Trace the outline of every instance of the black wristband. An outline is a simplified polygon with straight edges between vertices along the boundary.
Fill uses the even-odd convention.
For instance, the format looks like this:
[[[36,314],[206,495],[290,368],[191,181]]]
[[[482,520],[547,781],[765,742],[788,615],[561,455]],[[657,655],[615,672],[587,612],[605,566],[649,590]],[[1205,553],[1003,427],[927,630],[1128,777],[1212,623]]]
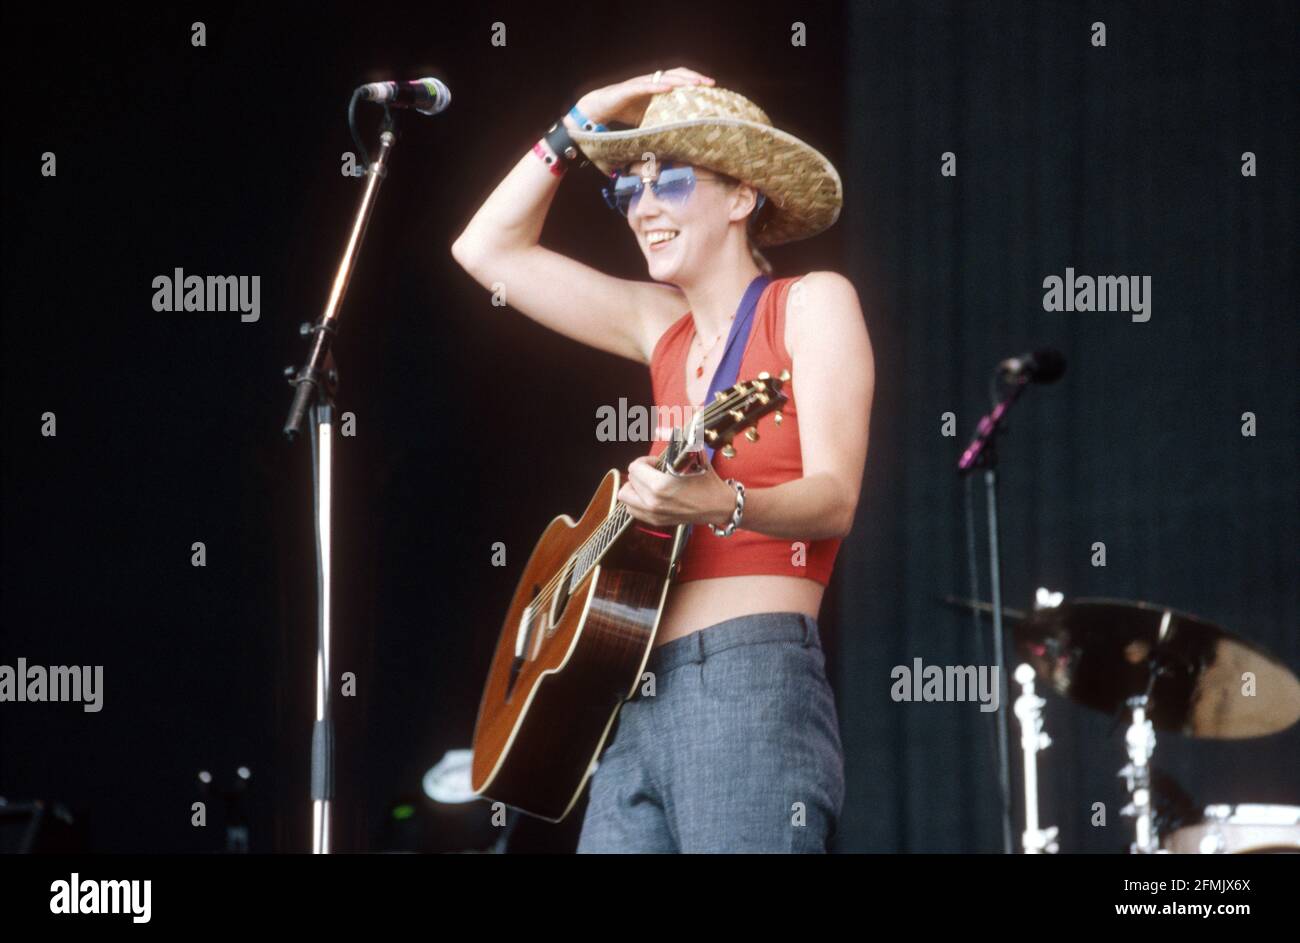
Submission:
[[[562,118],[554,123],[544,136],[546,142],[559,161],[566,165],[571,165],[577,162],[580,156],[581,152],[570,136],[567,128]]]

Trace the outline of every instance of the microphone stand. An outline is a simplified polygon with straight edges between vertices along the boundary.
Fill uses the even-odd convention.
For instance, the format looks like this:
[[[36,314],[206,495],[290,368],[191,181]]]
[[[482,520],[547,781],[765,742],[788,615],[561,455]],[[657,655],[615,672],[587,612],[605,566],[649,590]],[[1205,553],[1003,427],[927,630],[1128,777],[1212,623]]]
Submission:
[[[965,476],[977,468],[983,468],[986,496],[991,587],[991,610],[993,625],[994,659],[999,668],[1000,704],[1006,705],[1009,699],[1005,658],[997,494],[998,488],[996,438],[1006,414],[1023,392],[1028,378],[1020,378],[987,415],[980,420],[975,437],[960,458],[958,465],[958,475]],[[1010,790],[1009,719],[1007,709],[998,711],[997,743],[999,772],[999,785],[1002,797],[1002,829],[1004,853],[1013,854],[1011,795]]]
[[[313,337],[309,361],[295,374],[291,366],[284,371],[296,392],[282,432],[292,442],[300,431],[309,409],[312,415],[313,490],[317,570],[317,630],[315,712],[311,750],[312,853],[329,854],[332,846],[331,809],[334,797],[335,741],[330,689],[332,674],[330,662],[332,617],[331,604],[332,437],[334,401],[338,378],[331,350],[341,307],[396,138],[396,128],[391,114],[385,105],[378,156],[368,167],[366,185],[323,313],[315,325],[303,324],[299,333]]]

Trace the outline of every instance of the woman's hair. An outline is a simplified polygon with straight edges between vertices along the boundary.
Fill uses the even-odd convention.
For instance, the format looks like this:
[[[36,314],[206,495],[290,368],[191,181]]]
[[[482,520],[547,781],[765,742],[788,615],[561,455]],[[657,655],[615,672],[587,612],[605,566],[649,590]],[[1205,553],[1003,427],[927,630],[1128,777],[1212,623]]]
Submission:
[[[768,210],[768,201],[764,201],[763,205],[751,211],[746,224],[746,233],[750,252],[754,263],[760,271],[769,276],[773,275],[773,269],[771,263],[756,245],[753,236],[760,215]],[[718,171],[713,171],[727,186],[734,188],[740,185],[742,181]]]

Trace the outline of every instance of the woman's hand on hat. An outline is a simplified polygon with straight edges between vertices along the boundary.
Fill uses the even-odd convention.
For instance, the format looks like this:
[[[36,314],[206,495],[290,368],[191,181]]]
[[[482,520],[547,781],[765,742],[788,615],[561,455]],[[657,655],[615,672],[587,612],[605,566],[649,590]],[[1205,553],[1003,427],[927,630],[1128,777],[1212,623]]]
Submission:
[[[635,126],[639,124],[643,117],[651,96],[679,86],[714,85],[714,79],[687,68],[679,67],[661,72],[657,81],[654,74],[642,75],[586,93],[577,103],[579,110],[590,119],[602,123],[616,121]]]

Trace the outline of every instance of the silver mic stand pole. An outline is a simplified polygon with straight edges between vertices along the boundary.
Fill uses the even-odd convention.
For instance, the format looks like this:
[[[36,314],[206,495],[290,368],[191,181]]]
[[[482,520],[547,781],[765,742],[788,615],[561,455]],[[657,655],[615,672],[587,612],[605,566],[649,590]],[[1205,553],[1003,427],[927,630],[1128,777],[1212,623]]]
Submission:
[[[332,849],[331,810],[334,797],[335,739],[330,690],[332,671],[330,664],[332,617],[330,531],[331,515],[333,395],[337,380],[330,350],[340,310],[370,218],[397,134],[387,106],[378,156],[368,167],[366,185],[323,315],[314,326],[303,325],[302,333],[314,335],[309,362],[289,380],[296,393],[283,431],[291,441],[300,430],[309,407],[313,417],[313,475],[318,587],[318,624],[315,672],[315,715],[311,751],[312,853],[327,854]]]

